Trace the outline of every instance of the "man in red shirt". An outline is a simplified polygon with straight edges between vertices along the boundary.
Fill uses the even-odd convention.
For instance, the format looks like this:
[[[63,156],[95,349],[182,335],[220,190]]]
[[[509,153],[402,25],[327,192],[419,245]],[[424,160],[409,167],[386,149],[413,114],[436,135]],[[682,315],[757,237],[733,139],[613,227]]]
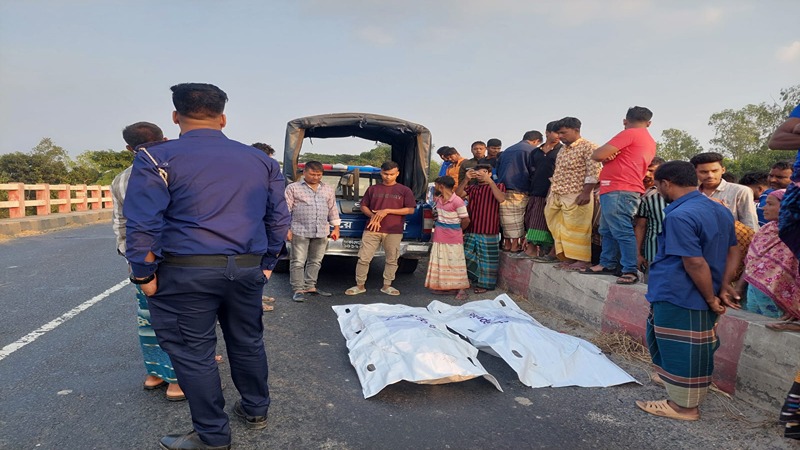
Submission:
[[[647,129],[651,123],[652,112],[644,107],[635,106],[629,109],[623,123],[625,129],[604,145],[595,150],[591,158],[604,163],[599,179],[600,183],[600,206],[601,210],[599,232],[602,237],[602,249],[599,264],[586,269],[583,273],[594,274],[609,273],[622,275],[617,279],[617,284],[634,284],[639,281],[637,265],[637,245],[634,231],[633,220],[639,205],[641,195],[645,192],[643,180],[648,168],[656,153],[656,143]]]
[[[407,187],[398,183],[399,167],[397,163],[392,161],[387,161],[381,165],[381,177],[383,182],[369,187],[362,198],[360,207],[362,212],[369,220],[363,234],[356,271],[356,285],[346,290],[345,295],[357,295],[366,292],[365,284],[369,269],[369,265],[379,247],[383,247],[385,254],[384,280],[381,292],[392,296],[400,295],[400,291],[391,286],[397,270],[400,245],[403,236],[405,216],[415,212],[416,202],[412,191]]]

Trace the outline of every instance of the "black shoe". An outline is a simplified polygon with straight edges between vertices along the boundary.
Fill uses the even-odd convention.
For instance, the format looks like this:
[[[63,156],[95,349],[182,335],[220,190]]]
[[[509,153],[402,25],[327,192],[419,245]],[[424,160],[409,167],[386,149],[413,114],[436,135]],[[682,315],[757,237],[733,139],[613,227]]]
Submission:
[[[317,289],[313,291],[307,291],[306,294],[313,295],[318,295],[324,297],[331,297],[332,293],[318,289]]]
[[[205,443],[194,430],[186,434],[173,434],[162,437],[159,443],[161,448],[167,450],[228,450],[232,447],[230,444],[219,446],[212,446]]]
[[[303,302],[306,300],[305,293],[301,292],[295,292],[292,297],[292,300],[296,302]]]
[[[237,401],[234,406],[233,411],[239,418],[243,421],[247,428],[254,429],[262,429],[267,427],[267,415],[261,416],[250,416],[246,414],[241,405],[241,401]]]

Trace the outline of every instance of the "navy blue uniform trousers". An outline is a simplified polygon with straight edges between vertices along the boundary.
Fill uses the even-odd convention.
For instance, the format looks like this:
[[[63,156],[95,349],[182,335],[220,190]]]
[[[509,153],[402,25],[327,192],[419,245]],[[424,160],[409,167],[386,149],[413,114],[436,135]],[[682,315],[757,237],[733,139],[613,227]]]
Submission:
[[[226,267],[182,267],[161,263],[157,272],[157,293],[148,299],[152,325],[160,345],[170,357],[180,385],[189,403],[194,428],[206,444],[214,446],[228,445],[232,440],[215,354],[216,350],[216,322],[220,324],[226,344],[232,379],[241,396],[242,407],[249,416],[266,416],[270,401],[268,386],[268,363],[263,341],[263,333],[261,297],[266,278],[259,266],[238,268],[231,255]]]

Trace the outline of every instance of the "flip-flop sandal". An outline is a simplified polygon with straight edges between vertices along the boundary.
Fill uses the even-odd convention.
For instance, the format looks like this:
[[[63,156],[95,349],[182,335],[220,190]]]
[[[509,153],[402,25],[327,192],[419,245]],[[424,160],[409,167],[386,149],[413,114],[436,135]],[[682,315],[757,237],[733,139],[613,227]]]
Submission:
[[[358,287],[359,286],[353,286],[345,291],[345,295],[352,296],[364,293],[367,291],[364,287],[363,289]]]
[[[618,268],[611,269],[604,267],[600,270],[593,270],[589,267],[585,269],[578,272],[582,274],[597,275],[611,275],[618,274]]]
[[[769,323],[765,325],[768,329],[779,332],[800,332],[800,322],[794,321],[785,321],[781,322]]]
[[[274,297],[264,296],[262,296],[262,302],[274,302],[276,301]]]
[[[268,304],[262,303],[262,310],[266,312],[272,311],[274,310],[274,306]]]
[[[624,273],[616,280],[616,284],[623,285],[631,285],[635,284],[639,282],[639,278],[637,274],[629,273]]]
[[[531,258],[534,262],[545,263],[557,263],[561,260],[555,257],[545,256],[536,256]]]
[[[395,288],[391,286],[388,287],[383,288],[379,291],[385,294],[393,296],[397,296],[400,295],[400,291]]]
[[[481,294],[489,291],[488,290],[488,289],[481,288],[477,288],[477,287],[473,289],[473,292],[476,294]]]
[[[657,416],[686,421],[696,421],[700,419],[699,414],[695,416],[690,416],[681,414],[674,410],[669,404],[667,400],[662,400],[658,401],[635,401],[636,405],[642,410],[650,414]]]

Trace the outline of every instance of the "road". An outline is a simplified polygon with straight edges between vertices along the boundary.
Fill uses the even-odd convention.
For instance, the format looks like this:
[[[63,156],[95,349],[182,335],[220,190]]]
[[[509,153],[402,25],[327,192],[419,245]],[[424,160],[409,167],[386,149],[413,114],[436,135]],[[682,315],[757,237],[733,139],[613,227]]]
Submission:
[[[746,420],[733,420],[723,399],[712,396],[703,408],[703,420],[691,424],[648,416],[635,408],[633,400],[664,398],[663,390],[650,383],[602,389],[576,388],[527,388],[502,360],[481,353],[480,362],[499,380],[505,392],[499,392],[483,379],[438,386],[424,386],[401,382],[365,401],[330,304],[396,302],[425,307],[433,298],[423,289],[424,264],[412,275],[399,275],[395,284],[404,294],[393,298],[379,293],[381,266],[373,264],[366,295],[350,298],[340,293],[353,284],[354,260],[332,259],[324,262],[319,287],[338,293],[332,298],[299,303],[291,302],[287,274],[274,274],[265,292],[279,298],[274,311],[264,314],[272,400],[268,429],[254,433],[233,420],[234,449],[318,448],[327,449],[443,449],[568,448],[574,449],[679,448],[794,448],[780,437],[780,428],[763,422],[773,418],[737,402],[731,403],[748,414]],[[113,234],[106,223],[0,242],[0,348],[0,449],[155,449],[162,434],[189,431],[190,421],[187,402],[171,403],[163,399],[164,391],[142,391],[144,373],[137,337],[133,287],[121,284],[128,275],[123,259],[115,254]],[[547,325],[563,331],[587,332],[573,322],[523,301],[519,304]],[[228,410],[238,397],[224,362],[221,366]],[[615,357],[619,364],[640,380],[646,380],[646,368]]]

